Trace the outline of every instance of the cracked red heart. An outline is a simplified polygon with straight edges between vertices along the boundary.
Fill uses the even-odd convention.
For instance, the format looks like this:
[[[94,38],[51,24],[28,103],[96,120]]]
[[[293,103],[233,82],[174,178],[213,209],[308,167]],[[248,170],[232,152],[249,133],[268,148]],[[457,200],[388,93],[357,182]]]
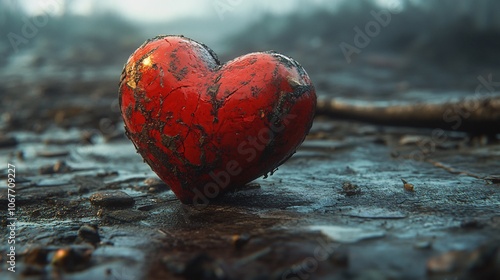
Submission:
[[[126,129],[126,133],[144,159],[152,169],[172,190],[183,203],[207,204],[208,200],[257,178],[272,172],[292,155],[303,141],[312,124],[316,103],[315,91],[311,81],[304,69],[295,60],[274,52],[249,53],[221,65],[214,52],[204,45],[182,36],[159,36],[146,42],[131,55],[124,68],[120,84],[120,106]]]

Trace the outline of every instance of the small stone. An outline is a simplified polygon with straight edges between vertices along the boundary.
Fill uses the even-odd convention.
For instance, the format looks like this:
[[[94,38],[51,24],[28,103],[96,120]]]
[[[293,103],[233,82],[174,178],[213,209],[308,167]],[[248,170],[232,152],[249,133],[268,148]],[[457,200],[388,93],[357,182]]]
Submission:
[[[58,268],[64,271],[71,272],[76,271],[85,267],[89,264],[90,258],[91,258],[92,250],[88,249],[63,248],[56,251],[53,257],[51,262],[53,266]]]
[[[233,245],[236,249],[240,249],[248,243],[251,238],[252,237],[248,234],[244,233],[240,235],[233,235],[231,239],[232,239],[232,243]]]
[[[135,202],[134,199],[124,192],[122,191],[118,191],[112,190],[114,191],[107,191],[97,192],[91,195],[89,199],[92,204],[97,206],[110,207],[129,207],[133,206]]]
[[[155,193],[159,192],[159,188],[155,187],[149,187],[148,190],[149,193]]]
[[[346,195],[347,196],[351,196],[361,194],[361,190],[358,185],[353,184],[350,182],[344,182],[342,186],[342,193]]]
[[[168,190],[170,190],[169,186],[159,179],[157,178],[151,177],[144,179],[144,183],[147,187],[148,185],[148,192],[151,193],[156,193]]]
[[[144,184],[148,186],[166,185],[165,186],[167,185],[164,182],[157,178],[151,177],[144,179]]]
[[[98,229],[96,225],[83,225],[78,231],[78,238],[77,240],[81,242],[87,242],[92,244],[96,244],[100,242],[100,237],[98,231]]]

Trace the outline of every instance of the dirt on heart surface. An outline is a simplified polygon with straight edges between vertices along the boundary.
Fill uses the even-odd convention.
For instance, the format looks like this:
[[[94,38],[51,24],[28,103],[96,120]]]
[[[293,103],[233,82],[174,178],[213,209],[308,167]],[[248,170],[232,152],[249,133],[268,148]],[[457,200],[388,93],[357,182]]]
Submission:
[[[41,68],[13,75],[11,70],[2,70],[1,98],[0,139],[1,214],[3,227],[9,227],[7,193],[8,163],[15,166],[15,230],[16,274],[8,271],[7,233],[2,238],[0,279],[16,279],[23,276],[27,279],[342,279],[498,279],[500,272],[500,147],[498,136],[483,137],[453,131],[384,127],[353,122],[316,118],[309,136],[297,152],[271,176],[242,187],[201,209],[181,204],[165,184],[160,181],[135,151],[133,144],[125,137],[117,100],[117,88],[121,67],[112,67],[56,72]],[[385,102],[440,101],[472,95],[478,84],[477,76],[492,74],[495,81],[500,75],[488,70],[455,76],[430,66],[404,67],[405,59],[396,56],[366,55],[365,68],[341,67],[342,61],[327,61],[309,56],[305,65],[321,97],[339,97],[368,102],[375,100]]]

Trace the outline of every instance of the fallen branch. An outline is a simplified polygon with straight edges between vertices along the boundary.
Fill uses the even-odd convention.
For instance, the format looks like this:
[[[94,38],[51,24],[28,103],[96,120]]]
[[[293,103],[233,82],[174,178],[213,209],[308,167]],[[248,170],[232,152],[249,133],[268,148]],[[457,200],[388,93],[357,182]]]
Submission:
[[[450,102],[439,104],[433,104],[423,103],[408,105],[381,106],[359,105],[352,104],[335,100],[318,100],[316,112],[316,116],[325,116],[337,119],[353,120],[383,125],[416,127],[437,128],[448,130],[464,131],[473,134],[483,134],[494,135],[500,133],[500,96],[485,98],[467,99],[456,102]]]
[[[464,175],[479,179],[486,179],[486,177],[466,171],[462,170],[459,170],[449,166],[437,161],[430,159],[425,160],[430,163],[436,167],[441,168],[447,171],[452,174],[460,175]]]

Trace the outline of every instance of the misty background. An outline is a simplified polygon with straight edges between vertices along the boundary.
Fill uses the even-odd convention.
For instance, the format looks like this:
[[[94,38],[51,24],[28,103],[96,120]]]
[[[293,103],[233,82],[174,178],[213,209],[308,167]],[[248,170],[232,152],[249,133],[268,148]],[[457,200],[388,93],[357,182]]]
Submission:
[[[95,103],[116,104],[106,117],[119,121],[119,114],[116,110],[117,85],[122,68],[129,55],[146,40],[160,34],[184,35],[211,47],[223,62],[249,52],[274,50],[294,58],[302,64],[312,78],[320,97],[347,98],[353,100],[384,101],[397,100],[430,102],[472,96],[478,84],[478,76],[489,77],[494,81],[499,80],[500,18],[494,14],[500,10],[500,2],[492,0],[450,0],[430,1],[408,0],[313,0],[270,1],[222,0],[199,1],[185,0],[180,2],[155,0],[147,1],[48,0],[38,1],[0,0],[0,77],[3,81],[0,91],[8,105],[7,112],[15,112],[19,118],[44,118],[58,122],[57,113],[48,109],[57,106],[89,106],[84,110],[77,109],[75,114],[97,114],[97,118],[102,117],[102,110],[96,111],[80,99],[86,98]],[[40,100],[39,108],[30,110],[25,108],[26,103],[18,100],[20,96]],[[67,112],[62,123],[70,127],[72,120]],[[356,36],[365,36],[364,44],[357,44]],[[43,96],[50,96],[49,101],[43,101]],[[15,118],[11,113],[7,119]]]

